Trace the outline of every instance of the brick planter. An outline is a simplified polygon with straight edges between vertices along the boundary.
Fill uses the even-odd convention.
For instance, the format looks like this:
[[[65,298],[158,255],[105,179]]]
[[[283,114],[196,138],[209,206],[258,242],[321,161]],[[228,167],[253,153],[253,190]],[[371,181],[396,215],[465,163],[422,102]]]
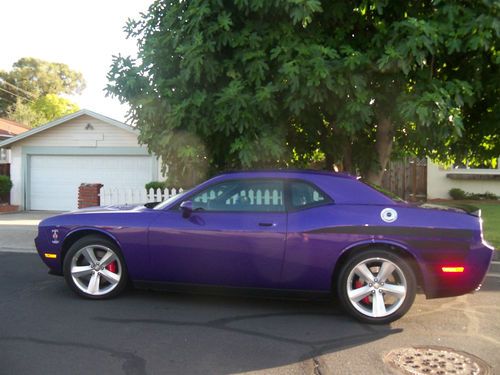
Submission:
[[[0,213],[3,213],[16,212],[19,210],[19,206],[16,206],[8,204],[0,204]]]
[[[89,207],[100,206],[100,190],[103,185],[99,183],[83,183],[79,186],[78,195],[78,208],[84,208]]]

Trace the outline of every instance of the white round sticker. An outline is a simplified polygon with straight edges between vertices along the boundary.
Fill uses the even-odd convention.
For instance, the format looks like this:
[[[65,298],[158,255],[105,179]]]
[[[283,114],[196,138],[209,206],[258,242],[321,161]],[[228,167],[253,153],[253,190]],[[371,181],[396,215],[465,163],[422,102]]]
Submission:
[[[384,222],[390,223],[396,221],[398,217],[397,211],[391,208],[386,208],[382,210],[380,214],[381,218]]]

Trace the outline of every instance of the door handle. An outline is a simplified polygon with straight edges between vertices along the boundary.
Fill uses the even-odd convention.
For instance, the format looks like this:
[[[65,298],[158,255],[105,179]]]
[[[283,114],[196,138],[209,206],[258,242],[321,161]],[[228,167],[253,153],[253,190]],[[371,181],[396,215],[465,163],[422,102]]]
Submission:
[[[275,223],[261,222],[260,221],[259,226],[265,227],[269,227],[277,225]]]

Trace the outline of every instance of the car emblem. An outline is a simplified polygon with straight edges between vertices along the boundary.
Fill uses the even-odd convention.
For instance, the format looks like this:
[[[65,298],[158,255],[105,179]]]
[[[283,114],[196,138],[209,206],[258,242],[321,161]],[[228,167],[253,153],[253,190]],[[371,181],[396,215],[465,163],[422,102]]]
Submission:
[[[52,229],[52,243],[54,244],[58,244],[59,242],[59,229]]]
[[[384,222],[391,223],[397,220],[398,216],[397,211],[391,208],[386,208],[382,210],[380,214],[381,218]]]

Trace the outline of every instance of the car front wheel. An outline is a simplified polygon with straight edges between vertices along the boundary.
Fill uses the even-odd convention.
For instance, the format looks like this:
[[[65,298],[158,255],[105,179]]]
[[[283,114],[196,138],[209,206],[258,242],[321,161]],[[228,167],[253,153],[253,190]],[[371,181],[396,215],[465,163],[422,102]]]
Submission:
[[[407,312],[413,303],[416,293],[416,281],[414,273],[410,266],[400,257],[386,250],[373,250],[364,251],[350,258],[341,271],[338,281],[338,294],[343,307],[353,316],[363,322],[379,324],[387,324],[400,318]]]
[[[95,236],[89,236],[76,241],[69,249],[65,257],[63,267],[65,279],[71,289],[81,296],[92,299],[102,299],[114,297],[120,293],[125,287],[127,283],[127,272],[124,260],[122,254],[114,243],[101,237]]]

